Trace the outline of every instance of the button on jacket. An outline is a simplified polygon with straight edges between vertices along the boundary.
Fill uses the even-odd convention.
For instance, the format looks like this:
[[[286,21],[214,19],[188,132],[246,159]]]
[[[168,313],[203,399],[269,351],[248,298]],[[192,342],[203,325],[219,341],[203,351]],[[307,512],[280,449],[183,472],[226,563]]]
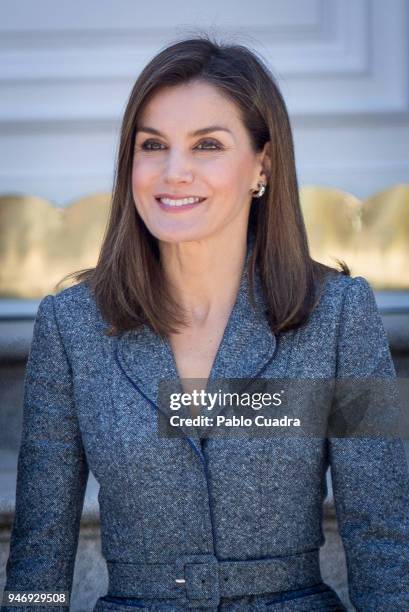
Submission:
[[[409,611],[409,477],[402,440],[394,438],[288,437],[208,437],[204,443],[193,433],[171,438],[158,435],[158,385],[161,378],[178,378],[171,345],[146,326],[111,338],[103,334],[107,327],[86,284],[82,283],[40,301],[25,379],[23,434],[19,454],[15,512],[5,590],[70,590],[87,478],[90,469],[99,483],[102,551],[108,566],[109,592],[95,602],[94,612],[136,609],[155,610],[249,610],[306,611],[345,609],[334,591],[322,581],[317,557],[323,543],[322,504],[326,494],[325,472],[330,464],[338,525],[346,553],[350,598],[358,611]],[[320,300],[306,325],[274,336],[267,323],[264,299],[257,276],[254,308],[249,298],[248,276],[245,267],[237,297],[211,371],[210,380],[224,378],[282,378],[395,377],[393,363],[372,290],[364,278],[331,273],[325,281]],[[15,608],[3,606],[3,612],[14,612]]]

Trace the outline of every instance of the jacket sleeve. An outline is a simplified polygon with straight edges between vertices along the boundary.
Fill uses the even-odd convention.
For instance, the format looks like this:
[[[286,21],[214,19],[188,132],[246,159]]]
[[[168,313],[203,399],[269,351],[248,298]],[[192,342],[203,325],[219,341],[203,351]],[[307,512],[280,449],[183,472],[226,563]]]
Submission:
[[[57,323],[55,311],[55,298],[48,294],[40,303],[34,325],[33,337],[25,374],[22,436],[18,458],[15,512],[11,535],[9,558],[6,565],[6,580],[5,591],[71,591],[75,559],[78,543],[80,521],[89,471],[84,452],[74,404],[71,370]],[[33,606],[15,607],[4,604],[0,611],[11,612],[16,610],[33,611]],[[36,610],[52,610],[55,606],[37,605]],[[68,606],[57,609],[69,611]]]
[[[329,459],[331,470],[335,508],[339,529],[346,555],[350,598],[357,611],[386,612],[409,610],[409,473],[403,442],[399,437],[385,436],[375,438],[361,437],[333,437],[328,439]],[[337,363],[337,378],[396,378],[387,338],[371,287],[364,277],[355,277],[346,290],[339,329]],[[393,403],[388,402],[384,410],[393,409]]]

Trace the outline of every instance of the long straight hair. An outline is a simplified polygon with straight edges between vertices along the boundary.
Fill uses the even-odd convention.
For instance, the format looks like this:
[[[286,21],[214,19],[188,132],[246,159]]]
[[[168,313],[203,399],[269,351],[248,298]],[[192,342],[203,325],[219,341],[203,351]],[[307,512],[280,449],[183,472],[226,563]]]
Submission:
[[[259,152],[270,140],[271,172],[264,195],[252,203],[248,229],[254,234],[254,246],[248,262],[251,299],[254,300],[253,285],[257,267],[268,308],[266,314],[273,334],[301,326],[308,318],[320,297],[317,291],[327,273],[338,271],[313,260],[309,253],[306,231],[300,205],[292,133],[286,105],[271,71],[255,52],[243,45],[218,43],[205,34],[174,43],[161,50],[145,67],[134,84],[123,117],[109,218],[96,267],[71,273],[63,278],[72,277],[88,285],[105,320],[110,324],[109,335],[137,328],[145,324],[162,337],[177,332],[186,325],[186,317],[180,306],[171,295],[164,278],[157,239],[149,232],[137,211],[132,194],[131,178],[135,137],[141,112],[146,104],[161,88],[197,81],[211,84],[223,95],[236,104],[250,139],[253,152]],[[342,274],[350,274],[345,263],[339,262]]]

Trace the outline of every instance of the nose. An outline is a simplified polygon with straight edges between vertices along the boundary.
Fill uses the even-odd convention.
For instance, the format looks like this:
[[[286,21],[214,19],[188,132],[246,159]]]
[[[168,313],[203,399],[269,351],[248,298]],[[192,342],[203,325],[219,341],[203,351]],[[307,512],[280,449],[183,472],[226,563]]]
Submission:
[[[168,156],[166,166],[164,172],[164,180],[168,183],[189,183],[193,181],[193,174],[190,161],[187,155],[180,151],[173,150]]]

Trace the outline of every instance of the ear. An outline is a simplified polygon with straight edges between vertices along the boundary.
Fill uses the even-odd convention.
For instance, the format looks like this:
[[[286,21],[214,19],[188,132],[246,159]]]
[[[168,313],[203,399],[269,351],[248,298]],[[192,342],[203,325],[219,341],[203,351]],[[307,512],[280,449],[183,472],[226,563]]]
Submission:
[[[270,141],[267,141],[264,146],[262,151],[260,153],[260,163],[261,165],[260,176],[264,175],[267,182],[270,178],[272,169],[271,150]]]

